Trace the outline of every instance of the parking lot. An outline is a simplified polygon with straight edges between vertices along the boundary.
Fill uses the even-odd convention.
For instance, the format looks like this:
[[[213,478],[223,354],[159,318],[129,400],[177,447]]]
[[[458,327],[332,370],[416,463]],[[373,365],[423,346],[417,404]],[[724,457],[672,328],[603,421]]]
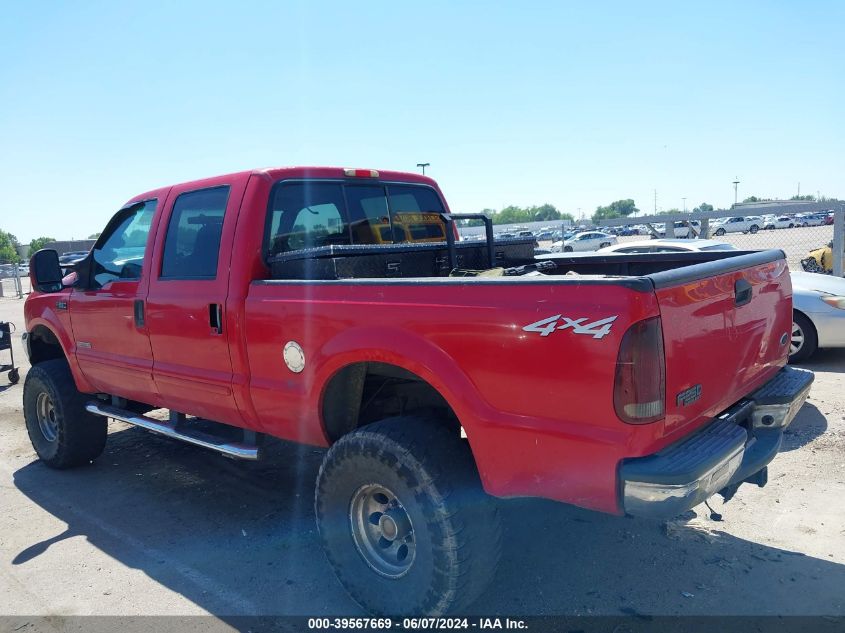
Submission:
[[[808,256],[809,251],[825,246],[833,239],[834,233],[832,224],[825,226],[799,227],[787,229],[761,230],[755,234],[729,233],[711,239],[731,244],[740,250],[761,250],[771,248],[784,250],[790,270],[802,271],[800,261]],[[618,243],[634,242],[651,239],[648,235],[617,236]],[[539,247],[547,249],[551,246],[552,241],[541,241]]]
[[[25,430],[21,410],[22,385],[10,386],[0,377],[0,589],[6,614],[20,617],[11,628],[26,626],[28,614],[213,614],[223,618],[246,614],[361,614],[335,578],[317,542],[313,517],[313,485],[322,450],[286,444],[269,464],[240,463],[113,422],[105,454],[89,467],[58,473],[37,462]],[[787,433],[781,453],[769,468],[769,485],[762,490],[746,484],[729,504],[711,503],[724,520],[711,521],[704,506],[670,523],[618,518],[533,499],[501,501],[507,531],[502,562],[494,582],[474,607],[479,614],[535,615],[544,614],[845,614],[845,403],[842,398],[845,351],[823,350],[808,367],[816,371],[816,382],[809,400]],[[0,318],[23,327],[23,301],[7,297],[0,300]],[[728,237],[767,244],[773,233]],[[16,358],[26,372],[25,360],[17,340]]]

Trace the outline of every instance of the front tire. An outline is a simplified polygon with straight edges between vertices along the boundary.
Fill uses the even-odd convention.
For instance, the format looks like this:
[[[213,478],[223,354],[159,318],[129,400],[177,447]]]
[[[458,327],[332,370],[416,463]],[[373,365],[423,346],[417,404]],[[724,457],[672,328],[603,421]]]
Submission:
[[[87,398],[77,390],[69,366],[63,358],[38,363],[27,372],[23,393],[23,404],[26,426],[32,445],[41,461],[51,468],[62,469],[90,463],[104,451],[107,435],[107,422],[105,418],[88,413],[85,409]]]
[[[818,343],[816,330],[809,318],[797,311],[793,311],[793,321],[788,362],[793,363],[803,362],[812,356],[818,348]]]
[[[340,439],[327,453],[317,479],[315,509],[323,550],[345,590],[368,612],[389,615],[434,615],[464,611],[480,595],[495,573],[501,545],[500,517],[492,499],[484,495],[468,444],[436,420],[413,417],[398,417],[371,424]]]
[[[759,230],[759,226],[755,224],[750,227],[749,230],[751,234],[756,234]]]
[[[725,229],[721,228],[720,228],[715,231],[714,235],[720,237],[725,235]]]
[[[573,247],[569,246],[565,246],[563,250],[565,252],[573,252]]]

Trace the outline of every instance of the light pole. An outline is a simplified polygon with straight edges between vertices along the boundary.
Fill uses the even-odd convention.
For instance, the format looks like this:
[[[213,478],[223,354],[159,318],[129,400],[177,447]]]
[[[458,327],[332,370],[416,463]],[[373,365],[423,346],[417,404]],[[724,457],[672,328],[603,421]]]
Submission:
[[[682,197],[683,203],[683,211],[685,214],[687,210],[686,203],[687,198],[685,196],[683,199]]]
[[[425,175],[425,168],[431,165],[427,162],[425,163],[417,163],[417,167],[421,167],[422,169],[422,174]]]
[[[734,205],[738,204],[737,203],[738,197],[737,190],[738,192],[738,184],[740,184],[740,182],[737,177],[733,182],[735,193],[735,200]]]

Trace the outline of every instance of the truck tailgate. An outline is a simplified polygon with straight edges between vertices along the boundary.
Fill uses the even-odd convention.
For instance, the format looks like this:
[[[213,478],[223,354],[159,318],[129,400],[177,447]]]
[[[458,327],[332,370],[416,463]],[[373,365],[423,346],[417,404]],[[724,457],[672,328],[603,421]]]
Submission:
[[[786,364],[792,318],[791,285],[788,269],[782,251],[771,250],[651,275],[660,308],[666,358],[666,405],[665,434],[674,435],[689,427],[700,425],[754,390]]]

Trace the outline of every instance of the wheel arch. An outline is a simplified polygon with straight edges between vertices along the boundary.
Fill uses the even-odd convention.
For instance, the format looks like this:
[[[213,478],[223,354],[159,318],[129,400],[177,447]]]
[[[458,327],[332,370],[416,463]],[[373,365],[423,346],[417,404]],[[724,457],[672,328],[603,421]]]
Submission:
[[[436,413],[438,418],[457,432],[461,425],[458,416],[446,397],[428,381],[416,373],[400,365],[377,361],[356,361],[339,368],[327,381],[321,395],[320,416],[324,432],[329,442],[333,443],[355,429],[388,417],[410,415],[418,415],[422,412]]]
[[[33,366],[47,360],[58,359],[67,359],[67,355],[57,335],[51,328],[44,324],[38,324],[28,332],[27,341],[27,345],[30,363]]]
[[[54,313],[48,313],[44,316],[32,319],[28,323],[26,344],[30,365],[34,366],[47,360],[62,358],[66,360],[71,369],[77,388],[80,392],[92,393],[96,390],[89,384],[82,373],[72,349],[73,343],[72,339]]]
[[[798,314],[806,319],[812,328],[814,333],[818,338],[818,330],[810,315],[799,308],[793,307],[793,313]]]
[[[322,434],[327,444],[332,444],[347,432],[369,421],[366,416],[362,419],[353,413],[356,394],[361,394],[361,383],[374,368],[378,376],[386,373],[395,374],[398,378],[418,382],[415,398],[418,402],[428,400],[455,430],[455,438],[459,439],[460,428],[464,429],[476,465],[486,486],[487,459],[474,440],[489,422],[498,418],[497,413],[479,392],[471,379],[449,354],[432,342],[400,328],[380,328],[362,327],[348,330],[333,339],[322,351],[325,357],[330,360],[319,369],[314,377],[316,384],[322,385],[313,404],[318,412]],[[341,401],[329,403],[327,396]],[[343,387],[344,379],[354,383]]]

